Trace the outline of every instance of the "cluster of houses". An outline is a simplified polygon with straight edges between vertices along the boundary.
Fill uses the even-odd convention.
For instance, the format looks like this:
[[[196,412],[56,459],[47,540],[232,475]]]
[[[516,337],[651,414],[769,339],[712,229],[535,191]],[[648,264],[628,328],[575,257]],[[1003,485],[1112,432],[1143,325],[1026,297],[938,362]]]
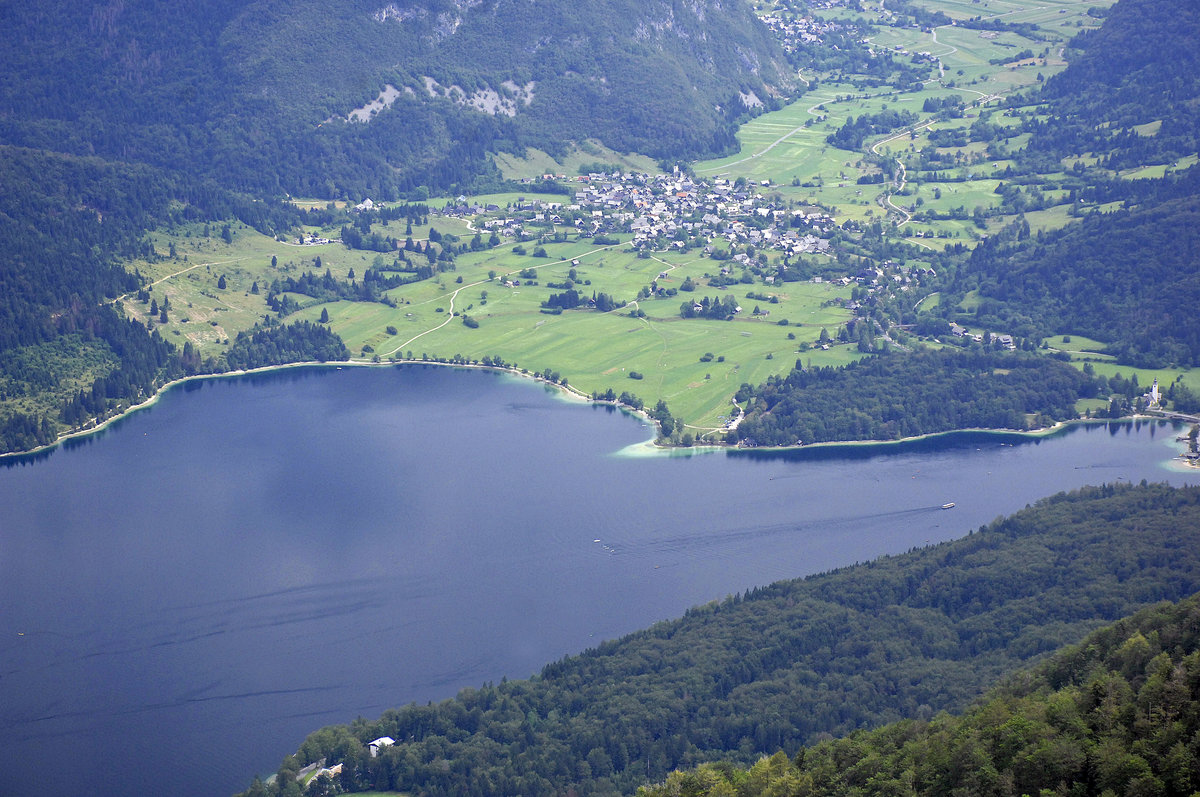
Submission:
[[[955,337],[962,338],[968,338],[980,343],[984,342],[984,335],[981,333],[973,333],[968,329],[956,323],[951,322],[949,325],[951,334]],[[1012,336],[1007,334],[991,335],[991,340],[993,344],[999,347],[1010,350],[1016,349],[1016,344]]]
[[[323,758],[304,767],[297,772],[297,780],[307,788],[311,787],[321,775],[336,777],[342,773],[344,764],[340,763],[330,767],[325,766],[327,759]],[[377,757],[380,750],[395,745],[395,740],[387,736],[383,736],[369,742],[367,746],[371,757]],[[277,775],[272,775],[266,783],[270,784],[276,780]]]
[[[324,237],[306,233],[304,233],[297,239],[296,244],[304,246],[314,246],[327,244],[331,243],[331,239]]]
[[[829,283],[843,286],[858,285],[877,291],[897,287],[903,292],[910,290],[912,286],[921,284],[924,279],[936,277],[936,270],[931,267],[899,264],[890,259],[884,261],[877,266],[862,266],[854,274],[828,279]],[[857,309],[860,304],[849,300],[833,300],[852,310]],[[818,284],[826,280],[820,276],[815,276],[812,281]]]
[[[807,13],[802,15],[774,13],[760,15],[760,19],[775,36],[785,51],[792,54],[803,46],[822,43],[827,32],[844,27],[837,19],[827,20],[812,16]],[[828,8],[834,5],[827,0],[821,4]],[[819,5],[814,3],[814,7]]]
[[[491,230],[511,238],[526,239],[566,231],[587,236],[632,234],[634,248],[657,250],[690,247],[700,243],[710,255],[718,248],[733,252],[720,268],[720,276],[731,277],[739,268],[755,271],[768,286],[777,282],[775,270],[757,270],[755,261],[773,251],[788,256],[832,253],[834,234],[844,231],[830,215],[811,205],[789,207],[759,190],[764,186],[719,178],[703,179],[677,173],[653,175],[631,173],[593,174],[573,178],[574,191],[560,199],[542,194],[505,205],[473,203],[463,196],[446,206],[441,213],[470,219],[477,229]],[[863,266],[855,273],[830,279],[836,284],[861,286],[870,293],[894,291],[906,292],[936,274],[933,267],[887,260],[877,265]],[[856,315],[870,304],[865,297],[831,299]],[[998,336],[999,345],[1016,348],[1010,335]],[[517,287],[521,281],[509,278],[505,286]]]
[[[755,190],[750,184],[722,179],[700,179],[681,174],[596,173],[574,178],[575,192],[561,201],[543,197],[522,199],[503,208],[496,205],[471,203],[463,196],[442,211],[447,215],[477,219],[476,225],[510,238],[532,237],[562,229],[592,236],[631,232],[635,248],[655,249],[688,248],[701,239],[710,251],[726,242],[729,247],[747,246],[794,255],[827,253],[837,224],[833,218],[814,206],[789,207]]]

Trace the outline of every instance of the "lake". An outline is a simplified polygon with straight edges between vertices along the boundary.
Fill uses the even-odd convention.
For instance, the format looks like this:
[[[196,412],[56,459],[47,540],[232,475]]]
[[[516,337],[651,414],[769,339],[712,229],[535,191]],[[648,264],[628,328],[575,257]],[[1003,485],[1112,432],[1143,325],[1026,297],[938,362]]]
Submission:
[[[651,434],[642,421],[612,410],[563,400],[539,384],[487,371],[407,366],[382,368],[304,369],[182,385],[99,435],[0,469],[0,794],[227,795],[270,771],[314,729],[404,704],[451,697],[460,687],[531,675],[548,662],[748,588],[957,537],[1053,492],[1108,480],[1200,482],[1200,475],[1170,468],[1177,431],[1157,423],[1081,426],[1038,442],[969,434],[904,446],[679,457],[621,455]]]

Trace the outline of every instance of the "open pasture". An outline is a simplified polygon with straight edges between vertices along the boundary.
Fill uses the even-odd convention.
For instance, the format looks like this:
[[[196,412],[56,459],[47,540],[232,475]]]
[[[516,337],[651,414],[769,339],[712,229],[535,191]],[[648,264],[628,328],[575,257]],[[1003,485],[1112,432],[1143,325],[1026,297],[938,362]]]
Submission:
[[[817,91],[809,94],[782,109],[764,114],[742,126],[738,133],[740,150],[737,154],[716,160],[700,161],[693,169],[698,176],[742,177],[759,182],[766,179],[777,185],[789,183],[793,177],[807,179],[824,171],[830,171],[840,166],[841,161],[827,157],[831,147],[824,142],[825,137],[844,121],[847,111],[840,108],[835,114],[819,110],[817,106],[831,103],[838,92],[832,86],[823,86]],[[830,117],[828,123],[814,121],[826,113]]]
[[[1045,342],[1050,348],[1070,353],[1073,357],[1078,355],[1109,357],[1100,353],[1107,346],[1103,342],[1078,335],[1057,335],[1047,338]]]
[[[1118,374],[1127,379],[1136,377],[1139,385],[1148,391],[1156,377],[1162,390],[1177,380],[1194,392],[1200,392],[1200,369],[1160,369],[1136,368],[1105,361],[1090,360],[1088,361],[1072,361],[1075,366],[1082,368],[1086,365],[1090,365],[1095,374],[1111,377]]]
[[[405,219],[400,219],[384,225],[374,225],[372,231],[377,232],[384,236],[389,236],[401,242],[407,237],[412,237],[414,241],[427,241],[430,236],[430,229],[436,229],[439,234],[450,234],[462,238],[469,239],[475,235],[476,231],[469,225],[467,220],[455,217],[440,216],[429,218],[426,224],[411,224],[412,232],[408,233],[408,224]],[[337,231],[330,231],[330,235],[337,236]]]
[[[825,283],[788,283],[773,291],[761,285],[736,285],[722,289],[706,286],[704,274],[718,272],[722,263],[687,253],[642,259],[620,247],[598,247],[586,242],[547,244],[548,259],[514,255],[508,245],[490,251],[460,256],[456,271],[440,275],[442,284],[430,280],[389,291],[399,306],[340,304],[330,306],[331,325],[358,355],[366,344],[382,358],[434,357],[478,359],[494,355],[530,371],[557,371],[583,392],[630,391],[650,403],[666,398],[674,413],[699,426],[719,426],[730,398],[742,382],[760,383],[767,375],[787,372],[794,364],[801,344],[814,344],[823,327],[833,333],[849,315],[837,305],[822,306],[824,302],[848,296],[849,289]],[[627,305],[608,314],[580,308],[555,315],[543,313],[542,303],[557,290],[546,283],[565,283],[572,268],[576,271],[576,288],[585,298],[602,291]],[[730,322],[679,318],[681,302],[728,292],[740,297],[744,312]],[[694,294],[682,291],[670,298],[637,301],[638,292],[653,281],[677,289],[688,276],[699,284]],[[845,361],[845,350],[805,352],[820,362]],[[743,298],[748,291],[779,297],[777,303]],[[480,324],[472,329],[453,313],[465,314]],[[520,273],[534,268],[536,285]],[[752,316],[755,304],[771,315]],[[315,317],[320,311],[311,307],[301,315]],[[711,363],[699,361],[709,351],[715,355]],[[386,334],[386,326],[395,326],[397,335]],[[630,371],[643,375],[641,380],[629,378]],[[629,315],[640,308],[646,318]]]
[[[939,56],[946,70],[943,81],[931,81],[919,92],[897,92],[889,88],[863,91],[848,84],[824,84],[781,110],[764,115],[744,125],[738,134],[739,154],[696,164],[697,175],[747,179],[756,183],[768,182],[785,199],[816,202],[834,211],[835,218],[868,222],[879,217],[878,201],[884,186],[856,184],[859,177],[878,170],[858,153],[834,148],[824,139],[849,118],[890,109],[912,110],[928,119],[921,109],[925,100],[957,93],[969,104],[996,96],[1003,96],[1036,83],[1039,72],[1044,78],[1055,70],[1053,42],[1033,41],[1010,31],[982,31],[949,25],[927,30],[884,26],[871,39],[872,46],[891,50],[900,56],[924,52]],[[989,15],[1013,18],[1053,14],[1069,9],[1068,15],[1083,15],[1083,8],[1059,2],[1050,8],[1031,2],[955,2],[924,3],[957,19]],[[867,142],[882,154],[911,162],[929,140],[920,123],[912,136],[877,136]],[[947,209],[959,206],[992,208],[998,204],[994,181],[986,178],[984,184],[959,183],[954,193],[969,192],[956,203],[953,196],[938,200]],[[957,149],[966,170],[988,178],[993,168],[988,164],[969,165],[986,152],[986,145],[978,142]],[[912,221],[914,229],[929,235],[964,233],[971,229],[959,221],[937,220],[925,223]],[[1026,49],[1038,56],[1014,66],[990,62],[1016,56]],[[938,127],[969,126],[979,112],[970,109],[964,119],[938,123]],[[1012,120],[997,117],[996,122],[1004,125]],[[896,204],[906,205],[905,199],[895,198]],[[919,195],[925,204],[933,197]]]
[[[1200,158],[1193,154],[1180,158],[1172,163],[1149,166],[1129,170],[1119,173],[1123,179],[1154,179],[1163,177],[1167,171],[1181,171],[1191,167],[1200,162]]]
[[[964,207],[969,214],[976,207],[990,208],[999,205],[1000,197],[994,192],[1001,180],[990,179],[974,179],[963,182],[950,182],[942,183],[926,182],[912,188],[913,194],[893,198],[899,204],[912,204],[917,197],[923,200],[922,207],[948,213],[953,208]]]
[[[1027,211],[1023,214],[1026,222],[1030,225],[1031,232],[1035,234],[1039,231],[1049,231],[1059,229],[1072,221],[1071,205],[1058,205],[1039,211]],[[992,218],[988,221],[987,230],[989,234],[998,232],[1013,220],[1012,216]]]
[[[491,203],[503,208],[516,202],[538,200],[546,202],[563,202],[569,199],[567,195],[560,193],[545,193],[535,190],[534,185],[530,185],[530,190],[483,194],[464,194],[470,203],[485,206]],[[455,201],[458,197],[441,197],[430,199],[427,204],[431,207],[441,209]]]
[[[300,294],[288,294],[302,307],[283,321],[319,319],[323,309],[356,358],[405,359],[497,356],[531,371],[557,371],[581,391],[630,391],[650,404],[665,398],[673,411],[700,430],[720,426],[728,416],[731,396],[743,382],[758,383],[770,375],[787,373],[801,355],[819,365],[845,362],[859,355],[848,347],[812,349],[823,327],[833,334],[850,315],[831,300],[848,298],[850,289],[828,283],[785,283],[777,288],[740,283],[722,288],[708,286],[706,277],[733,263],[703,258],[694,252],[643,258],[619,246],[597,245],[587,239],[545,244],[548,257],[515,254],[512,241],[490,250],[460,255],[454,269],[387,292],[396,305],[340,301],[324,303]],[[154,326],[176,343],[192,342],[204,356],[219,356],[236,336],[271,314],[265,300],[271,281],[313,270],[346,280],[352,268],[358,277],[382,256],[347,249],[338,242],[312,246],[285,244],[240,227],[227,244],[217,230],[183,229],[155,234],[156,248],[165,253],[173,242],[177,257],[135,264],[154,282],[149,295],[159,304],[169,299],[168,323],[149,318],[149,307],[128,296],[126,311]],[[543,313],[542,303],[569,279],[574,268],[576,289],[586,300],[600,291],[627,305],[608,314],[580,308],[553,315]],[[744,310],[731,322],[680,318],[680,306],[685,300],[735,295]],[[672,297],[637,301],[638,293],[653,282],[676,291],[689,276],[698,288]],[[463,324],[463,314],[480,323],[476,329]],[[430,221],[441,231],[446,220],[436,216]],[[227,288],[216,287],[222,275]],[[629,315],[641,309],[644,319]]]
[[[1033,40],[1011,31],[986,31],[950,25],[924,30],[883,25],[871,39],[872,46],[911,53],[927,52],[940,58],[947,71],[944,80],[969,101],[1006,93],[1036,83],[1038,71],[1046,77],[1062,65],[1056,48],[1083,27],[1097,23],[1085,14],[1088,7],[1110,3],[1081,3],[1074,0],[979,0],[923,0],[922,6],[959,20],[980,17],[1010,22],[1031,22],[1045,28],[1050,40]],[[899,95],[890,89],[870,90],[871,100],[858,99],[864,92],[849,85],[824,84],[782,110],[766,114],[744,125],[737,136],[742,147],[737,155],[696,164],[695,171],[701,175],[724,174],[758,181],[769,179],[777,185],[788,185],[794,177],[808,182],[820,173],[823,178],[841,168],[836,156],[823,149],[825,136],[851,116],[880,111],[884,103],[918,110],[925,97],[942,96],[949,89],[932,80],[925,91]],[[990,61],[1012,58],[1024,50],[1034,51],[1035,58],[1022,61],[1020,66],[994,65]],[[825,123],[809,121],[823,115]]]
[[[1106,347],[1103,342],[1078,335],[1056,335],[1045,339],[1049,349],[1067,352],[1071,355],[1071,363],[1081,369],[1087,366],[1096,374],[1111,377],[1118,374],[1125,378],[1136,377],[1138,384],[1148,389],[1156,378],[1163,389],[1177,380],[1193,391],[1200,391],[1200,369],[1188,368],[1164,368],[1160,369],[1140,368],[1116,364],[1115,358],[1101,352]]]
[[[421,350],[444,351],[473,359],[496,354],[531,371],[555,370],[568,378],[570,385],[584,392],[629,391],[651,404],[661,398],[667,401],[673,413],[692,427],[709,428],[718,426],[729,416],[731,396],[744,381],[756,385],[771,375],[789,372],[798,358],[812,358],[816,364],[843,363],[859,356],[847,346],[798,353],[797,342],[786,337],[789,330],[764,319],[717,321],[650,315],[645,319],[630,317],[626,312],[569,311],[557,316],[542,315],[529,305],[515,301],[492,303],[471,316],[480,321],[479,329],[469,329],[456,320],[419,341]]]

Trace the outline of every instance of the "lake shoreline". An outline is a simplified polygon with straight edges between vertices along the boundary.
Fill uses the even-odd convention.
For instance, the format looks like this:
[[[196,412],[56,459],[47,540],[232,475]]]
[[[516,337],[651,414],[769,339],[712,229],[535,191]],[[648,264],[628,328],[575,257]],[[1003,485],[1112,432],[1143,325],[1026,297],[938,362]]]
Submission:
[[[841,447],[856,449],[901,446],[948,436],[978,434],[1024,439],[1052,437],[1077,424],[1103,423],[1106,419],[1073,419],[1035,430],[996,429],[986,428],[969,428],[946,430],[890,440],[869,440],[829,441],[787,446],[754,446],[705,444],[685,448],[677,446],[666,447],[655,445],[651,442],[635,444],[626,448],[630,455],[637,455],[636,448],[643,447],[654,450],[643,452],[647,455],[673,452],[702,454],[724,452],[751,453],[755,452],[774,453],[827,450]]]
[[[657,423],[648,413],[614,401],[598,400],[569,385],[564,385],[519,369],[504,366],[411,359],[376,362],[362,360],[297,362],[217,373],[189,375],[166,382],[144,401],[130,406],[92,427],[67,433],[50,443],[25,451],[0,453],[0,463],[46,454],[61,446],[102,433],[112,425],[137,412],[152,407],[170,389],[193,382],[240,377],[307,368],[369,368],[422,365],[493,371],[531,380],[553,388],[558,397],[567,401],[611,407],[639,418],[657,430]],[[1032,430],[969,428],[940,431],[891,440],[828,441],[788,446],[753,446],[709,444],[688,446],[665,446],[657,443],[657,431],[653,437],[620,450],[617,455],[631,457],[660,456],[678,457],[725,452],[750,452],[781,453],[844,447],[854,449],[901,446],[942,437],[967,434],[982,434],[1023,439],[1050,438],[1077,424],[1099,424],[1114,420],[1169,420],[1156,416],[1134,416],[1127,419],[1079,418]]]
[[[60,446],[104,432],[112,425],[139,411],[153,407],[169,389],[195,382],[257,375],[306,368],[341,369],[346,367],[369,368],[421,365],[485,370],[509,374],[541,383],[548,387],[554,387],[559,397],[565,400],[593,404],[614,406],[625,412],[639,416],[653,426],[654,422],[647,413],[614,402],[598,401],[569,385],[563,385],[514,368],[473,363],[459,363],[412,359],[376,362],[360,360],[332,361],[309,361],[266,366],[215,373],[197,374],[176,378],[163,384],[144,400],[132,405],[86,429],[80,429],[63,434],[50,443],[22,451],[0,453],[0,462],[45,454]]]

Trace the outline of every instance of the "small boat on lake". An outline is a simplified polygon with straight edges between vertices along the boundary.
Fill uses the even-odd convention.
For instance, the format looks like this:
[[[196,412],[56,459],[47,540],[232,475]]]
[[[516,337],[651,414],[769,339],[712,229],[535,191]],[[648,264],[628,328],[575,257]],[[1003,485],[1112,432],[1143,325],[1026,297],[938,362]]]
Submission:
[[[942,505],[940,509],[946,510],[951,509],[955,507],[955,502],[949,502]]]

